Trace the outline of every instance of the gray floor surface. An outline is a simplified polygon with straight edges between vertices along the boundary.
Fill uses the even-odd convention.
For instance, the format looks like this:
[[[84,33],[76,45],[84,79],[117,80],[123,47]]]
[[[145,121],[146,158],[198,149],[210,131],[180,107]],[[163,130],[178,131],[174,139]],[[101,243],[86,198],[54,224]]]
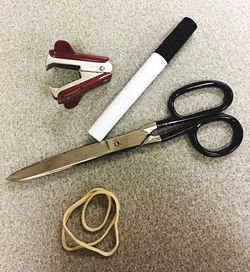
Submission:
[[[1,5],[0,14],[0,87],[1,91],[0,108],[0,179],[0,271],[211,271],[249,271],[250,245],[249,233],[250,129],[249,107],[250,101],[250,55],[250,4],[249,0],[239,1],[175,1],[156,0],[152,1],[41,1],[14,1],[0,0]],[[5,178],[14,171],[47,157],[95,141],[86,132],[102,112],[170,31],[185,16],[192,17],[199,28],[166,68],[108,135],[110,137],[134,130],[153,121],[169,116],[167,101],[170,94],[176,89],[186,84],[201,80],[214,79],[226,82],[234,90],[234,101],[226,111],[240,120],[244,128],[244,141],[236,151],[223,158],[207,158],[193,149],[187,136],[183,136],[169,142],[126,152],[104,158],[46,177],[22,183],[7,182]],[[121,202],[120,227],[120,245],[117,252],[109,259],[85,251],[69,254],[62,249],[60,241],[62,218],[66,208],[79,199],[88,191],[98,185],[114,192]],[[77,51],[110,57],[113,67],[113,77],[111,82],[87,93],[76,108],[67,110],[52,99],[48,85],[61,85],[73,79],[75,74],[64,71],[45,71],[45,57],[57,39],[67,39]],[[180,100],[178,106],[183,111],[193,110],[197,107],[211,107],[221,99],[221,95],[214,91],[195,96]],[[200,137],[206,145],[223,144],[230,136],[230,130],[221,124],[216,123],[200,132]],[[97,223],[99,214],[104,212],[95,201],[89,211],[88,220]],[[80,236],[81,227],[76,216],[73,226]],[[112,241],[112,237],[102,245],[107,248]]]

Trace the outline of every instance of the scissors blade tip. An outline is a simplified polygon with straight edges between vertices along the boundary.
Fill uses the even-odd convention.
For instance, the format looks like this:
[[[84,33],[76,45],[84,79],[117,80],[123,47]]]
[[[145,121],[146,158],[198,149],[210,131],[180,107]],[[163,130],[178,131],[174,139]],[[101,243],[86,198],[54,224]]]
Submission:
[[[16,173],[14,173],[10,175],[6,178],[6,180],[14,182],[18,181],[22,181],[14,174]]]
[[[23,170],[18,170],[20,171],[17,171],[13,173],[6,178],[6,180],[13,182],[25,181],[26,180],[31,179],[34,177],[32,176],[28,176],[23,174],[22,171]]]

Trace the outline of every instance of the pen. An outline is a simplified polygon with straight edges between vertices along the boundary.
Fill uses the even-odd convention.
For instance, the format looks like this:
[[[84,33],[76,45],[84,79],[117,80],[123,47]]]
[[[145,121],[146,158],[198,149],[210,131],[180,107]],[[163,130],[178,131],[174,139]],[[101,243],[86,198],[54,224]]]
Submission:
[[[147,60],[122,90],[115,98],[105,111],[101,115],[89,130],[89,134],[93,136],[96,140],[101,141],[132,105],[159,74],[197,28],[196,23],[192,19],[185,17]]]

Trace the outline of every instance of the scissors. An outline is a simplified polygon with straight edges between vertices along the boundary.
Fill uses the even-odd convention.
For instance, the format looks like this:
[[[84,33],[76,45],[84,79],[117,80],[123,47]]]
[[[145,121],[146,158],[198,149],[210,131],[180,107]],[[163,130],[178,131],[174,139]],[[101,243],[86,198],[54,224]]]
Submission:
[[[128,149],[166,141],[184,134],[188,135],[192,145],[197,151],[206,156],[211,157],[220,157],[231,153],[241,144],[243,137],[243,128],[237,119],[227,114],[221,113],[233,102],[233,93],[230,87],[223,82],[210,80],[198,82],[185,86],[175,91],[170,97],[168,103],[168,109],[171,115],[169,118],[154,122],[133,132],[92,144],[77,148],[41,161],[16,172],[6,178],[11,181],[22,181],[44,176],[50,174],[69,168],[75,165],[101,157],[113,153]],[[200,89],[212,87],[219,88],[223,94],[223,101],[221,105],[192,114],[183,116],[177,113],[175,106],[175,100],[182,95]],[[204,125],[216,121],[222,121],[227,123],[232,129],[232,139],[230,144],[222,149],[216,151],[207,149],[200,144],[197,135],[199,129]]]

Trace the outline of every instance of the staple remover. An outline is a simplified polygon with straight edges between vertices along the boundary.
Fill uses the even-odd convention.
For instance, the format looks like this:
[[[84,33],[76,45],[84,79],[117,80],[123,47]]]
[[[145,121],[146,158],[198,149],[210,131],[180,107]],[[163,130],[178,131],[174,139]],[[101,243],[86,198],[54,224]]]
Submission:
[[[86,92],[107,82],[111,80],[112,74],[112,66],[110,62],[108,57],[98,56],[88,54],[80,53],[76,53],[68,42],[63,40],[57,40],[54,46],[54,49],[50,50],[46,60],[46,71],[54,67],[64,68],[68,69],[79,70],[80,78],[76,80],[61,87],[57,88],[50,87],[53,97],[57,100],[59,104],[64,104],[65,108],[70,109],[78,105],[83,96]]]

